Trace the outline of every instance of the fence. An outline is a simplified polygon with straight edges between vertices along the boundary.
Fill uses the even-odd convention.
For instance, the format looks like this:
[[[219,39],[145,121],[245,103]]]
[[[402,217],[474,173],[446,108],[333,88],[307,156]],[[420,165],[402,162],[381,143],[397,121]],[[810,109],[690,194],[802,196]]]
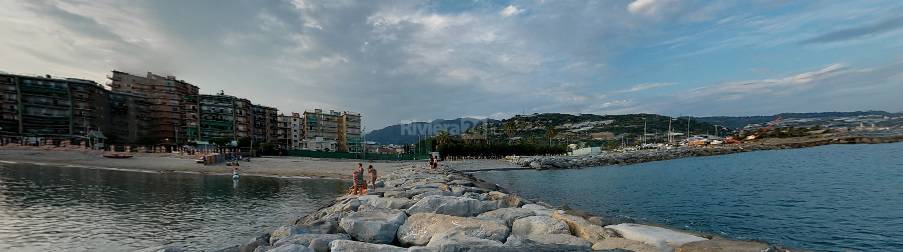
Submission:
[[[318,158],[350,159],[377,160],[422,160],[429,159],[429,154],[423,154],[419,155],[411,154],[390,154],[368,153],[359,153],[337,152],[314,151],[306,150],[292,150],[288,151],[288,156],[294,156]]]

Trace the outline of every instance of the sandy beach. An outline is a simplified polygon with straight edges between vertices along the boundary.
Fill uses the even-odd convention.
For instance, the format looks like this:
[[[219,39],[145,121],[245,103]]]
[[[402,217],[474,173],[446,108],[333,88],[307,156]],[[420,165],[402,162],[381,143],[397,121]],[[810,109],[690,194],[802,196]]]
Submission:
[[[192,156],[167,153],[133,153],[134,157],[126,159],[113,159],[103,157],[104,152],[98,151],[72,150],[51,150],[23,147],[5,147],[0,150],[0,162],[28,163],[42,165],[55,165],[79,168],[113,169],[158,172],[185,172],[205,174],[231,174],[232,167],[222,164],[206,166],[202,164],[197,164]],[[407,167],[424,162],[418,161],[376,161],[372,163],[360,160],[320,159],[300,157],[262,157],[252,158],[250,162],[240,162],[241,175],[284,177],[297,177],[349,179],[352,170],[356,168],[357,163],[372,164],[379,172],[388,174],[401,167]]]

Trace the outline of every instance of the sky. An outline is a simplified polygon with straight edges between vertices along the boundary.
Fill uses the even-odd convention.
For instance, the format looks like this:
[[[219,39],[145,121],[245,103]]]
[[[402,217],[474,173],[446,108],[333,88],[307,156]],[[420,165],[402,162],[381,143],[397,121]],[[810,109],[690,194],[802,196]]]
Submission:
[[[432,1],[187,0],[66,0],[60,1],[0,0],[0,72],[80,78],[109,83],[106,77],[114,69],[140,75],[150,72],[172,75],[201,87],[201,93],[213,94],[220,90],[287,113],[321,108],[362,113],[365,132],[402,122],[464,117],[505,119],[513,115],[551,112],[608,114],[655,113],[670,115],[768,115],[783,112],[878,110],[903,111],[903,0],[836,1],[776,0],[725,1],[688,0]]]

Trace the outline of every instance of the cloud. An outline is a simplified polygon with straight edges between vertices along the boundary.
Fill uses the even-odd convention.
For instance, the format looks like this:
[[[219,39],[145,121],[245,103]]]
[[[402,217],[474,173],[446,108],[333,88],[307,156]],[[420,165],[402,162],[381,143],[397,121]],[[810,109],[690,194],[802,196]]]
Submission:
[[[868,18],[874,11],[857,6],[856,2],[832,2],[826,6],[801,4],[805,11],[736,2],[654,0],[620,1],[517,1],[502,4],[489,1],[225,1],[70,0],[64,1],[8,1],[0,10],[0,56],[0,70],[17,73],[42,74],[92,79],[102,83],[113,68],[139,74],[150,71],[171,74],[200,86],[203,94],[220,90],[289,112],[317,108],[359,111],[368,130],[415,118],[451,118],[467,115],[499,116],[533,112],[610,113],[667,111],[680,106],[708,109],[695,101],[718,102],[725,97],[746,100],[766,100],[746,92],[745,87],[769,97],[790,97],[835,84],[842,77],[850,80],[873,79],[883,85],[865,85],[873,89],[839,89],[855,97],[876,90],[899,90],[872,75],[888,72],[879,67],[869,74],[856,72],[862,70],[838,64],[834,69],[820,57],[766,58],[768,53],[742,56],[748,48],[794,44],[813,22],[831,24]],[[828,66],[815,70],[750,81],[756,85],[740,85],[736,82],[700,81],[742,79],[736,70],[756,67],[742,62],[785,62],[773,67]],[[680,82],[683,90],[707,86],[681,95],[705,97],[690,101],[658,92],[640,92],[666,87]],[[723,112],[753,111],[726,102]],[[838,57],[863,50],[836,48]],[[775,106],[796,105],[791,101],[772,101]],[[718,69],[701,74],[687,69]],[[729,52],[716,58],[701,54]],[[899,104],[891,100],[873,99],[888,104]],[[863,102],[845,101],[836,107]],[[822,53],[818,47],[806,53]],[[785,53],[799,48],[781,48]],[[896,50],[884,54],[899,55]]]
[[[903,61],[875,67],[864,67],[854,68],[840,63],[827,65],[817,69],[773,78],[720,82],[682,92],[653,97],[637,102],[641,104],[635,108],[641,111],[665,113],[676,115],[682,114],[707,115],[751,115],[772,114],[784,112],[831,111],[882,109],[893,111],[898,110],[903,104],[897,101],[897,94],[903,92],[903,85],[899,80],[899,72],[903,70]]]
[[[675,85],[677,83],[672,82],[669,82],[665,83],[643,83],[635,85],[627,89],[619,91],[617,92],[625,93],[636,92],[646,90],[659,88],[671,86]]]
[[[801,41],[802,44],[812,44],[829,43],[849,40],[856,39],[868,36],[872,36],[890,32],[903,28],[903,17],[894,17],[877,23],[873,23],[857,27],[842,29],[823,34]]]
[[[629,4],[628,4],[627,8],[631,13],[645,15],[650,16],[654,16],[660,14],[668,9],[668,5],[670,5],[679,2],[674,0],[635,0]]]
[[[504,17],[508,17],[512,16],[517,15],[523,12],[523,10],[522,9],[518,9],[517,6],[513,5],[509,5],[500,11],[500,15]]]

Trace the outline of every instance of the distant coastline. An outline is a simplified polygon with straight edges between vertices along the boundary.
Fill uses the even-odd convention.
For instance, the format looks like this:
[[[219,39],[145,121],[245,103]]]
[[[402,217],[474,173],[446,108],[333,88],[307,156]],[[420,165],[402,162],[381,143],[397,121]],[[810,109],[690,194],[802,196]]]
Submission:
[[[622,165],[682,158],[689,157],[721,155],[752,151],[786,149],[802,148],[833,144],[875,144],[899,142],[903,141],[903,135],[894,135],[892,136],[841,136],[819,137],[802,137],[763,139],[747,143],[698,147],[678,147],[667,149],[651,149],[621,152],[605,152],[598,154],[578,156],[532,156],[512,157],[509,161],[515,165],[522,167],[542,170],[549,169],[574,169],[610,165]]]

